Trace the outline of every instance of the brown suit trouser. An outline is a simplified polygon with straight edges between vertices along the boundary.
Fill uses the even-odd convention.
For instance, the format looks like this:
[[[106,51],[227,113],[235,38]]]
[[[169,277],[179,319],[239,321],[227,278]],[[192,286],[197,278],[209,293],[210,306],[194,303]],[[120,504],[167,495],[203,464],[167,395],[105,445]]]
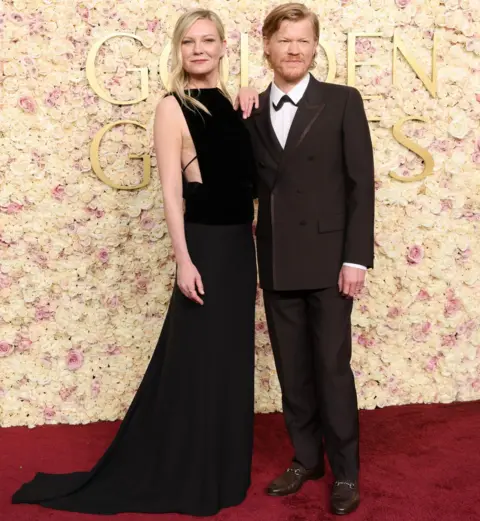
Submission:
[[[283,291],[264,291],[264,300],[268,327],[282,394],[283,410],[287,428],[295,450],[295,460],[309,470],[324,463],[324,444],[331,467],[336,479],[357,479],[359,470],[359,429],[357,399],[353,373],[350,366],[352,346],[351,337],[351,315],[353,301],[342,296],[337,287],[315,290]]]

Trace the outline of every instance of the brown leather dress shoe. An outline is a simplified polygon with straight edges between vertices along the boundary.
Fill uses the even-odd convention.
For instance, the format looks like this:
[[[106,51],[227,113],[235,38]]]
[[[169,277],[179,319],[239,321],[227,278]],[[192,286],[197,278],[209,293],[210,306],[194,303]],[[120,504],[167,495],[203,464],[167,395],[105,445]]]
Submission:
[[[320,479],[324,474],[324,470],[323,465],[310,470],[305,469],[303,466],[296,462],[292,462],[292,465],[280,476],[270,483],[267,489],[267,494],[271,496],[284,496],[295,493],[301,488],[306,481]]]
[[[348,514],[356,510],[360,502],[360,496],[357,482],[346,480],[337,480],[334,484],[331,496],[331,505],[332,513],[338,515],[343,515]]]

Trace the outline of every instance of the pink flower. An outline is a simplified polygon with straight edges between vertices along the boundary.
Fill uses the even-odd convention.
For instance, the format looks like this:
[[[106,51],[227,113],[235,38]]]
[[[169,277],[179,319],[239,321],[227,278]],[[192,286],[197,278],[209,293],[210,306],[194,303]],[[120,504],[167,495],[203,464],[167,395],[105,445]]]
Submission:
[[[32,341],[28,338],[20,336],[19,338],[18,336],[15,342],[16,344],[16,348],[18,352],[25,352],[29,351],[32,344]]]
[[[102,218],[105,214],[106,213],[102,210],[96,208],[92,208],[89,207],[85,208],[85,211],[91,215],[93,215],[97,218]]]
[[[424,256],[424,250],[422,246],[418,245],[415,245],[411,247],[410,248],[407,255],[407,260],[409,264],[418,264],[423,260]]]
[[[10,287],[12,283],[11,279],[7,275],[0,273],[0,289],[5,289]]]
[[[437,367],[439,359],[437,359],[439,358],[435,356],[431,358],[427,364],[426,369],[430,372],[434,371]]]
[[[477,164],[479,164],[480,162],[480,140],[477,140],[474,153],[472,155],[472,161]]]
[[[65,191],[65,187],[61,185],[57,185],[53,190],[52,188],[52,196],[56,199],[60,201],[64,199],[66,195]]]
[[[23,96],[19,98],[18,104],[21,109],[25,112],[30,113],[32,114],[36,112],[36,104],[34,99],[30,96]]]
[[[476,101],[479,102],[480,102],[480,93],[478,93],[474,96],[476,97]]]
[[[358,344],[362,345],[365,347],[372,347],[375,343],[373,339],[369,339],[369,338],[362,334],[358,336],[357,340]]]
[[[0,207],[1,211],[7,214],[14,214],[19,212],[23,209],[23,205],[18,204],[13,202],[14,203],[10,203],[6,206]]]
[[[110,309],[115,309],[119,306],[120,300],[118,296],[116,295],[107,298],[105,302],[106,307]]]
[[[15,23],[19,24],[23,23],[24,20],[23,16],[19,13],[11,13],[10,16],[10,20]]]
[[[422,289],[421,289],[417,295],[417,300],[421,301],[425,301],[430,299],[431,298],[429,294],[426,290]]]
[[[57,86],[54,90],[49,93],[45,99],[45,104],[49,107],[54,107],[58,105],[58,102],[62,94],[62,92]]]
[[[52,364],[52,357],[50,353],[45,353],[41,356],[40,360],[43,367],[47,368],[51,368]]]
[[[145,230],[149,230],[148,231],[152,230],[155,226],[155,222],[150,216],[146,215],[142,215],[140,222],[141,227]]]
[[[76,349],[71,349],[67,355],[66,360],[66,364],[68,369],[72,371],[75,371],[82,367],[84,359],[83,353],[80,351]]]
[[[426,322],[422,324],[418,324],[414,326],[412,336],[413,340],[417,342],[425,342],[431,330],[431,324],[430,322]]]
[[[446,297],[448,300],[456,298],[455,297],[455,293],[454,289],[450,288],[449,287],[446,291]]]
[[[457,260],[461,262],[467,260],[471,257],[472,253],[472,250],[468,247],[464,250],[458,249],[457,252]]]
[[[148,281],[146,278],[142,277],[141,277],[137,279],[136,284],[137,291],[144,294],[147,293],[148,289]]]
[[[51,319],[54,315],[54,311],[50,310],[48,306],[49,305],[40,305],[36,307],[36,309],[35,320],[40,321],[47,320]]]
[[[398,7],[403,9],[409,5],[411,0],[395,0],[395,2]]]
[[[455,334],[452,334],[448,335],[443,335],[441,338],[441,345],[444,346],[448,347],[452,347],[456,345],[456,336]]]
[[[477,329],[477,325],[475,321],[476,320],[470,320],[457,326],[456,332],[457,336],[464,335],[465,335],[466,338],[470,338],[473,332]]]
[[[147,30],[151,32],[154,32],[159,22],[158,18],[153,20],[151,20],[147,21]]]
[[[61,396],[62,401],[65,401],[77,390],[77,386],[73,386],[66,388],[62,388],[59,392],[60,398]]]
[[[447,301],[445,305],[444,315],[447,317],[451,317],[453,316],[461,309],[462,305],[460,300],[455,298]]]
[[[42,267],[46,267],[48,262],[48,258],[47,255],[41,252],[39,253],[37,253],[33,258],[34,262],[38,264],[38,265]]]
[[[95,398],[99,395],[101,386],[99,381],[95,380],[92,382],[91,389],[92,397]]]
[[[89,9],[83,5],[78,5],[76,9],[77,12],[84,21],[88,21],[89,17]]]
[[[257,322],[255,326],[255,330],[258,332],[262,332],[266,330],[266,326],[264,322]]]
[[[356,40],[355,51],[357,54],[361,54],[366,53],[370,54],[374,53],[375,49],[371,41],[367,38],[357,38]]]
[[[4,341],[0,341],[0,357],[6,357],[11,355],[14,351],[14,346],[8,342],[3,340]]]
[[[103,263],[107,263],[109,259],[109,255],[108,251],[104,248],[103,248],[99,251],[98,256],[99,260]]]
[[[389,307],[388,315],[387,313],[388,318],[396,318],[401,315],[401,310],[397,307],[391,307],[390,309]]]
[[[86,107],[94,105],[96,101],[96,96],[92,93],[89,92],[84,94],[83,99],[84,107]]]
[[[442,211],[451,210],[453,206],[453,204],[451,200],[447,199],[443,199],[442,201],[441,199],[441,209]]]
[[[107,347],[107,353],[110,355],[116,355],[121,353],[121,348],[115,344],[109,344]]]
[[[43,412],[45,420],[50,420],[54,418],[56,414],[54,407],[45,407]]]

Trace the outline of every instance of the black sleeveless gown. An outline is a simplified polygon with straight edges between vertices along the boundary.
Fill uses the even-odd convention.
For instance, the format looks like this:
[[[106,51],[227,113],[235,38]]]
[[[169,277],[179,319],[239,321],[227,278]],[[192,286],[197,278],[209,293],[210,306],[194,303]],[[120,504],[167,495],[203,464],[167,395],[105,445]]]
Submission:
[[[202,516],[213,515],[223,508],[237,505],[243,501],[249,488],[253,439],[254,373],[254,322],[256,287],[256,261],[252,234],[254,161],[249,137],[240,117],[218,89],[204,89],[191,92],[209,109],[211,115],[182,108],[195,146],[203,183],[184,183],[186,237],[190,255],[202,277],[205,291],[203,307],[191,301],[175,287],[160,337],[143,379],[114,440],[99,461],[90,471],[67,474],[38,473],[32,481],[23,485],[13,496],[12,503],[32,503],[59,510],[97,514],[111,514],[123,512],[154,513],[180,513]]]

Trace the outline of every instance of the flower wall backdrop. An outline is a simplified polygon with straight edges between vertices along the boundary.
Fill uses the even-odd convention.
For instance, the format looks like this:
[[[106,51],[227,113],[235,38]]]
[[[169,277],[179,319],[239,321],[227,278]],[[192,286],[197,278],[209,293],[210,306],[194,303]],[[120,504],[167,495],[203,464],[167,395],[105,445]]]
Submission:
[[[128,158],[129,154],[152,154],[152,182],[142,190],[116,190],[106,185],[92,172],[89,147],[94,135],[108,123],[126,119],[149,125],[163,87],[158,65],[179,13],[198,4],[189,1],[129,0],[5,0],[0,9],[0,89],[0,424],[4,426],[63,422],[76,423],[121,418],[134,395],[161,330],[172,287],[174,266],[162,208],[162,197],[148,133],[138,125],[117,125],[105,134],[100,147],[100,162],[105,174],[118,183],[133,185],[142,178],[142,160]],[[480,175],[480,94],[474,83],[480,72],[479,6],[477,0],[328,0],[306,3],[321,16],[322,38],[333,51],[335,71],[327,66],[327,52],[320,46],[315,74],[321,80],[334,71],[333,83],[347,83],[347,35],[352,32],[381,33],[381,37],[358,37],[355,43],[355,60],[376,62],[378,66],[355,66],[355,83],[363,95],[382,95],[365,102],[371,125],[375,149],[377,192],[376,266],[354,311],[354,367],[361,408],[418,402],[439,402],[480,399]],[[262,90],[272,78],[262,61],[261,36],[262,18],[276,3],[269,0],[204,1],[201,5],[216,10],[227,26],[230,68],[229,86],[234,96],[240,83],[240,34],[249,34],[249,75],[251,84]],[[257,334],[256,406],[258,413],[280,410],[280,394],[259,290]],[[142,42],[128,37],[111,38],[99,50],[95,66],[96,79],[114,99],[126,101],[140,97],[140,74],[127,69],[148,67],[149,95],[140,103],[116,105],[99,98],[86,79],[86,59],[94,43],[114,32],[136,33]],[[437,91],[433,97],[402,55],[396,56],[396,85],[392,80],[392,38],[395,30],[431,78],[433,34],[437,35]],[[433,174],[420,181],[404,183],[389,176],[411,177],[423,172],[423,159],[393,138],[392,126],[406,116],[420,116],[429,121],[409,121],[401,127],[405,135],[430,153],[434,160]]]

